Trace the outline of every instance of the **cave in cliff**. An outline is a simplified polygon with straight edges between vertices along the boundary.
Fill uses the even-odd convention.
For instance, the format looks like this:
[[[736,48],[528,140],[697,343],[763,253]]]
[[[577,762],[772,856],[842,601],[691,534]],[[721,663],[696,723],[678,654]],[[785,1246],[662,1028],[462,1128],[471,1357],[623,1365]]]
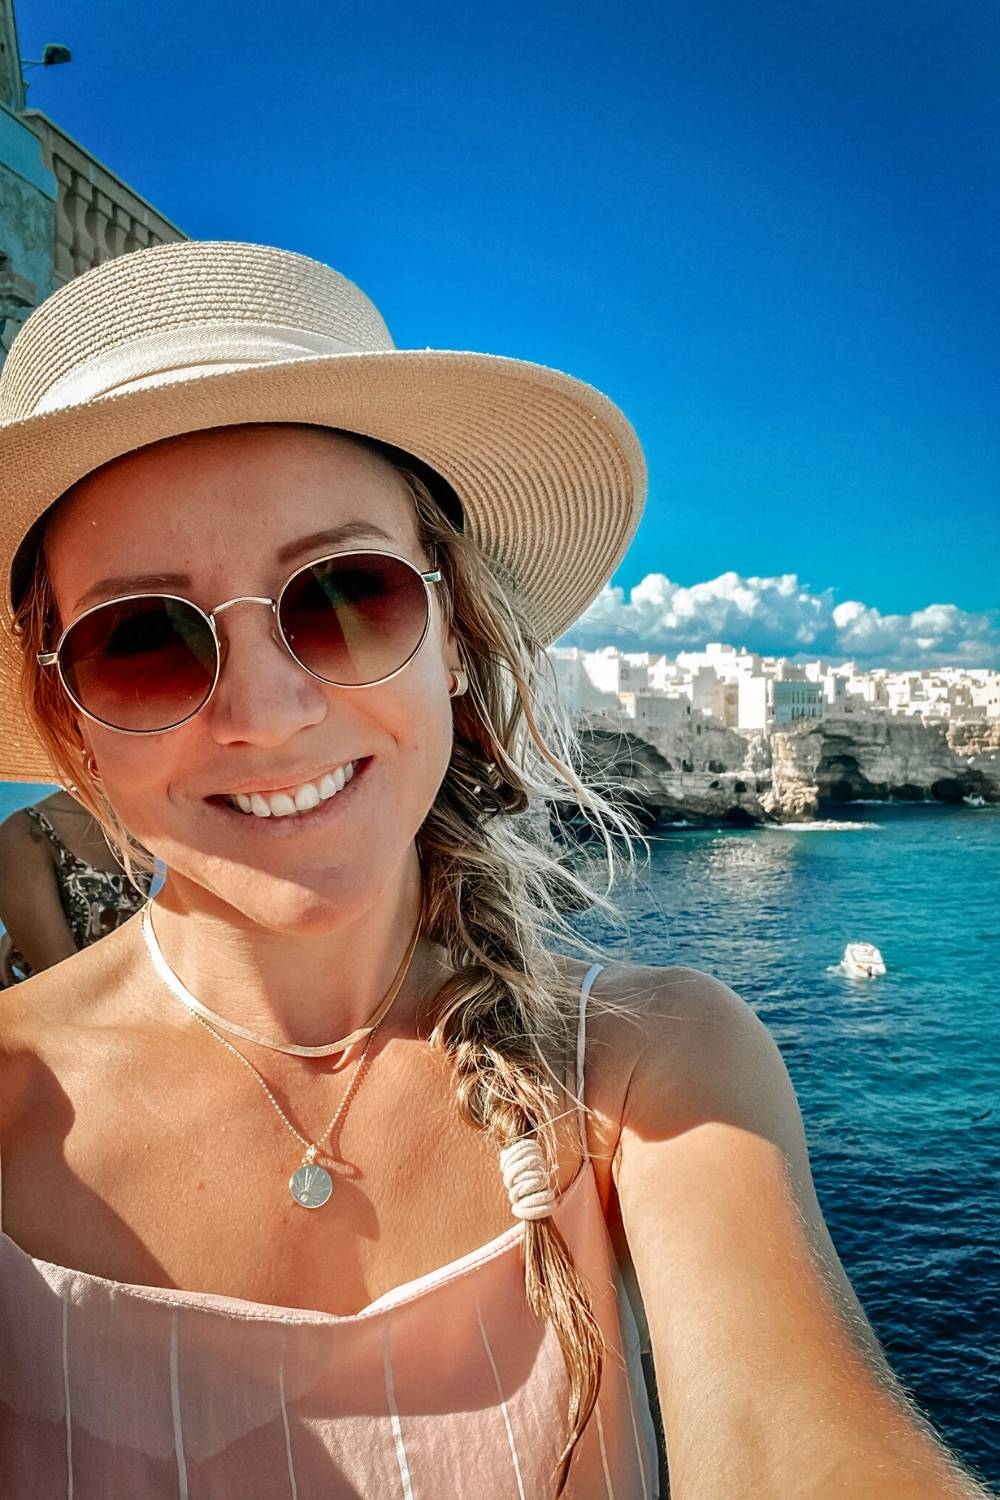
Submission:
[[[866,798],[876,799],[884,796],[886,788],[872,783],[865,775],[855,757],[845,753],[837,753],[822,756],[816,769],[815,776],[821,802],[840,803]]]

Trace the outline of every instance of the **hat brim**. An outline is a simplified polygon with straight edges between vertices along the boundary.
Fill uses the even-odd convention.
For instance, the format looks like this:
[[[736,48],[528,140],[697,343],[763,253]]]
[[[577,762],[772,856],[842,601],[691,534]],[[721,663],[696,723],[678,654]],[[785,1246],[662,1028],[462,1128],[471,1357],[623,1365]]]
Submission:
[[[615,405],[595,389],[558,371],[505,357],[435,350],[392,351],[314,356],[188,375],[167,373],[152,383],[0,427],[0,552],[4,581],[0,647],[0,779],[45,781],[55,772],[19,707],[20,648],[11,631],[10,568],[26,532],[74,483],[113,459],[168,437],[216,427],[265,422],[307,423],[357,432],[411,452],[449,482],[463,506],[464,529],[510,582],[542,644],[550,644],[587,610],[624,556],[643,510],[646,474],[642,451],[632,427]]]

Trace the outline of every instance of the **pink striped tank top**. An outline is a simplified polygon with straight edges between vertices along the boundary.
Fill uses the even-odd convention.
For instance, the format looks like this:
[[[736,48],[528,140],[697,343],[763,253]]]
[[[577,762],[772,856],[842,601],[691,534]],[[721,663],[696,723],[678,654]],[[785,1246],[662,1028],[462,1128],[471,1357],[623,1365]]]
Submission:
[[[351,1496],[421,1500],[543,1500],[554,1493],[553,1472],[566,1428],[567,1388],[562,1356],[552,1330],[536,1322],[526,1304],[520,1253],[523,1226],[519,1221],[492,1241],[451,1263],[388,1292],[350,1316],[266,1305],[226,1296],[121,1283],[34,1259],[0,1231],[0,1494],[13,1500],[347,1500]],[[592,1166],[585,1152],[580,1170],[558,1200],[554,1215],[590,1292],[608,1346],[599,1402],[576,1449],[565,1494],[576,1500],[650,1500],[658,1494],[654,1431],[641,1370],[637,1326],[604,1219]],[[582,1100],[587,995],[601,964],[592,965],[581,985],[576,1087]]]

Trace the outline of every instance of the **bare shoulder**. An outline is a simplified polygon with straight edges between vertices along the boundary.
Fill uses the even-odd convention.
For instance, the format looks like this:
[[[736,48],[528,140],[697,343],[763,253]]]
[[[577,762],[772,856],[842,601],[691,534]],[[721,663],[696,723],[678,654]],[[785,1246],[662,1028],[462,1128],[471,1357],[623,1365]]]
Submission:
[[[18,1121],[25,1115],[39,1072],[45,1032],[46,995],[53,992],[52,969],[0,992],[0,1145],[8,1144]]]
[[[734,1110],[742,1104],[760,1110],[760,1084],[788,1079],[776,1041],[749,1003],[723,979],[701,968],[632,966],[614,978],[614,998],[621,1013],[635,1015],[633,1044],[627,1051],[629,1066],[627,1112],[655,1110],[666,1133],[688,1128],[701,1111],[711,1111],[726,1099]]]
[[[592,982],[587,1003],[585,1068],[588,1144],[605,1208],[613,1195],[612,1170],[619,1158],[623,1127],[637,1108],[642,1112],[654,1101],[659,1117],[657,1128],[665,1137],[675,1132],[690,1115],[699,1081],[712,1078],[719,1054],[732,1050],[740,1030],[765,1030],[750,1008],[730,987],[707,972],[689,967],[606,962]],[[566,980],[579,987],[591,966],[585,960],[562,959]]]
[[[802,1114],[791,1077],[776,1040],[750,1004],[724,980],[701,968],[624,965],[609,969],[589,1026],[593,1042],[588,1047],[591,1087],[588,1100],[598,1116],[617,1172],[629,1141],[649,1147],[694,1138],[701,1128],[725,1132],[728,1139],[765,1141],[783,1162],[794,1198],[818,1246],[828,1256],[830,1247],[815,1194]]]
[[[734,1193],[762,1171],[759,1202],[769,1201],[762,1180],[767,1176],[772,1210],[787,1212],[832,1283],[840,1303],[872,1352],[876,1344],[834,1248],[816,1195],[802,1113],[788,1069],[774,1037],[750,1005],[725,980],[693,966],[608,965],[593,985],[594,1003],[588,1014],[587,1089],[589,1143],[605,1209],[611,1216],[632,1201],[649,1205],[659,1197],[681,1211],[684,1201],[705,1203],[705,1181],[734,1173]],[[657,1221],[643,1211],[642,1224]]]
[[[126,926],[68,959],[0,993],[0,1142],[35,1101],[40,1076],[59,1078],[79,1068],[93,1034],[116,1024],[128,991],[126,953],[128,945]]]
[[[777,1048],[751,1006],[722,980],[704,970],[687,966],[662,966],[626,963],[608,964],[593,982],[587,1020],[587,1061],[588,1105],[617,1130],[636,1109],[656,1108],[664,1135],[683,1128],[704,1092],[720,1079],[720,1063],[739,1057],[740,1069],[756,1055],[762,1066]]]

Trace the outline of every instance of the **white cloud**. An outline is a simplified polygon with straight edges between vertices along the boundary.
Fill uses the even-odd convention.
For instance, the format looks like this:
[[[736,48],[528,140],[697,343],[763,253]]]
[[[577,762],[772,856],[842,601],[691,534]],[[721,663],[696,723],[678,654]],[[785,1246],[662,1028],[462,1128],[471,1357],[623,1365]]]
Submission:
[[[930,604],[909,614],[883,615],[875,607],[853,599],[836,603],[832,589],[814,593],[793,574],[747,578],[731,570],[710,581],[683,588],[661,573],[650,573],[625,596],[623,588],[607,586],[584,616],[558,643],[591,648],[613,643],[624,650],[676,652],[703,648],[710,641],[723,641],[758,653],[800,659],[856,660],[859,665],[902,668],[935,666],[1000,667],[1000,611],[967,612],[952,604]]]

